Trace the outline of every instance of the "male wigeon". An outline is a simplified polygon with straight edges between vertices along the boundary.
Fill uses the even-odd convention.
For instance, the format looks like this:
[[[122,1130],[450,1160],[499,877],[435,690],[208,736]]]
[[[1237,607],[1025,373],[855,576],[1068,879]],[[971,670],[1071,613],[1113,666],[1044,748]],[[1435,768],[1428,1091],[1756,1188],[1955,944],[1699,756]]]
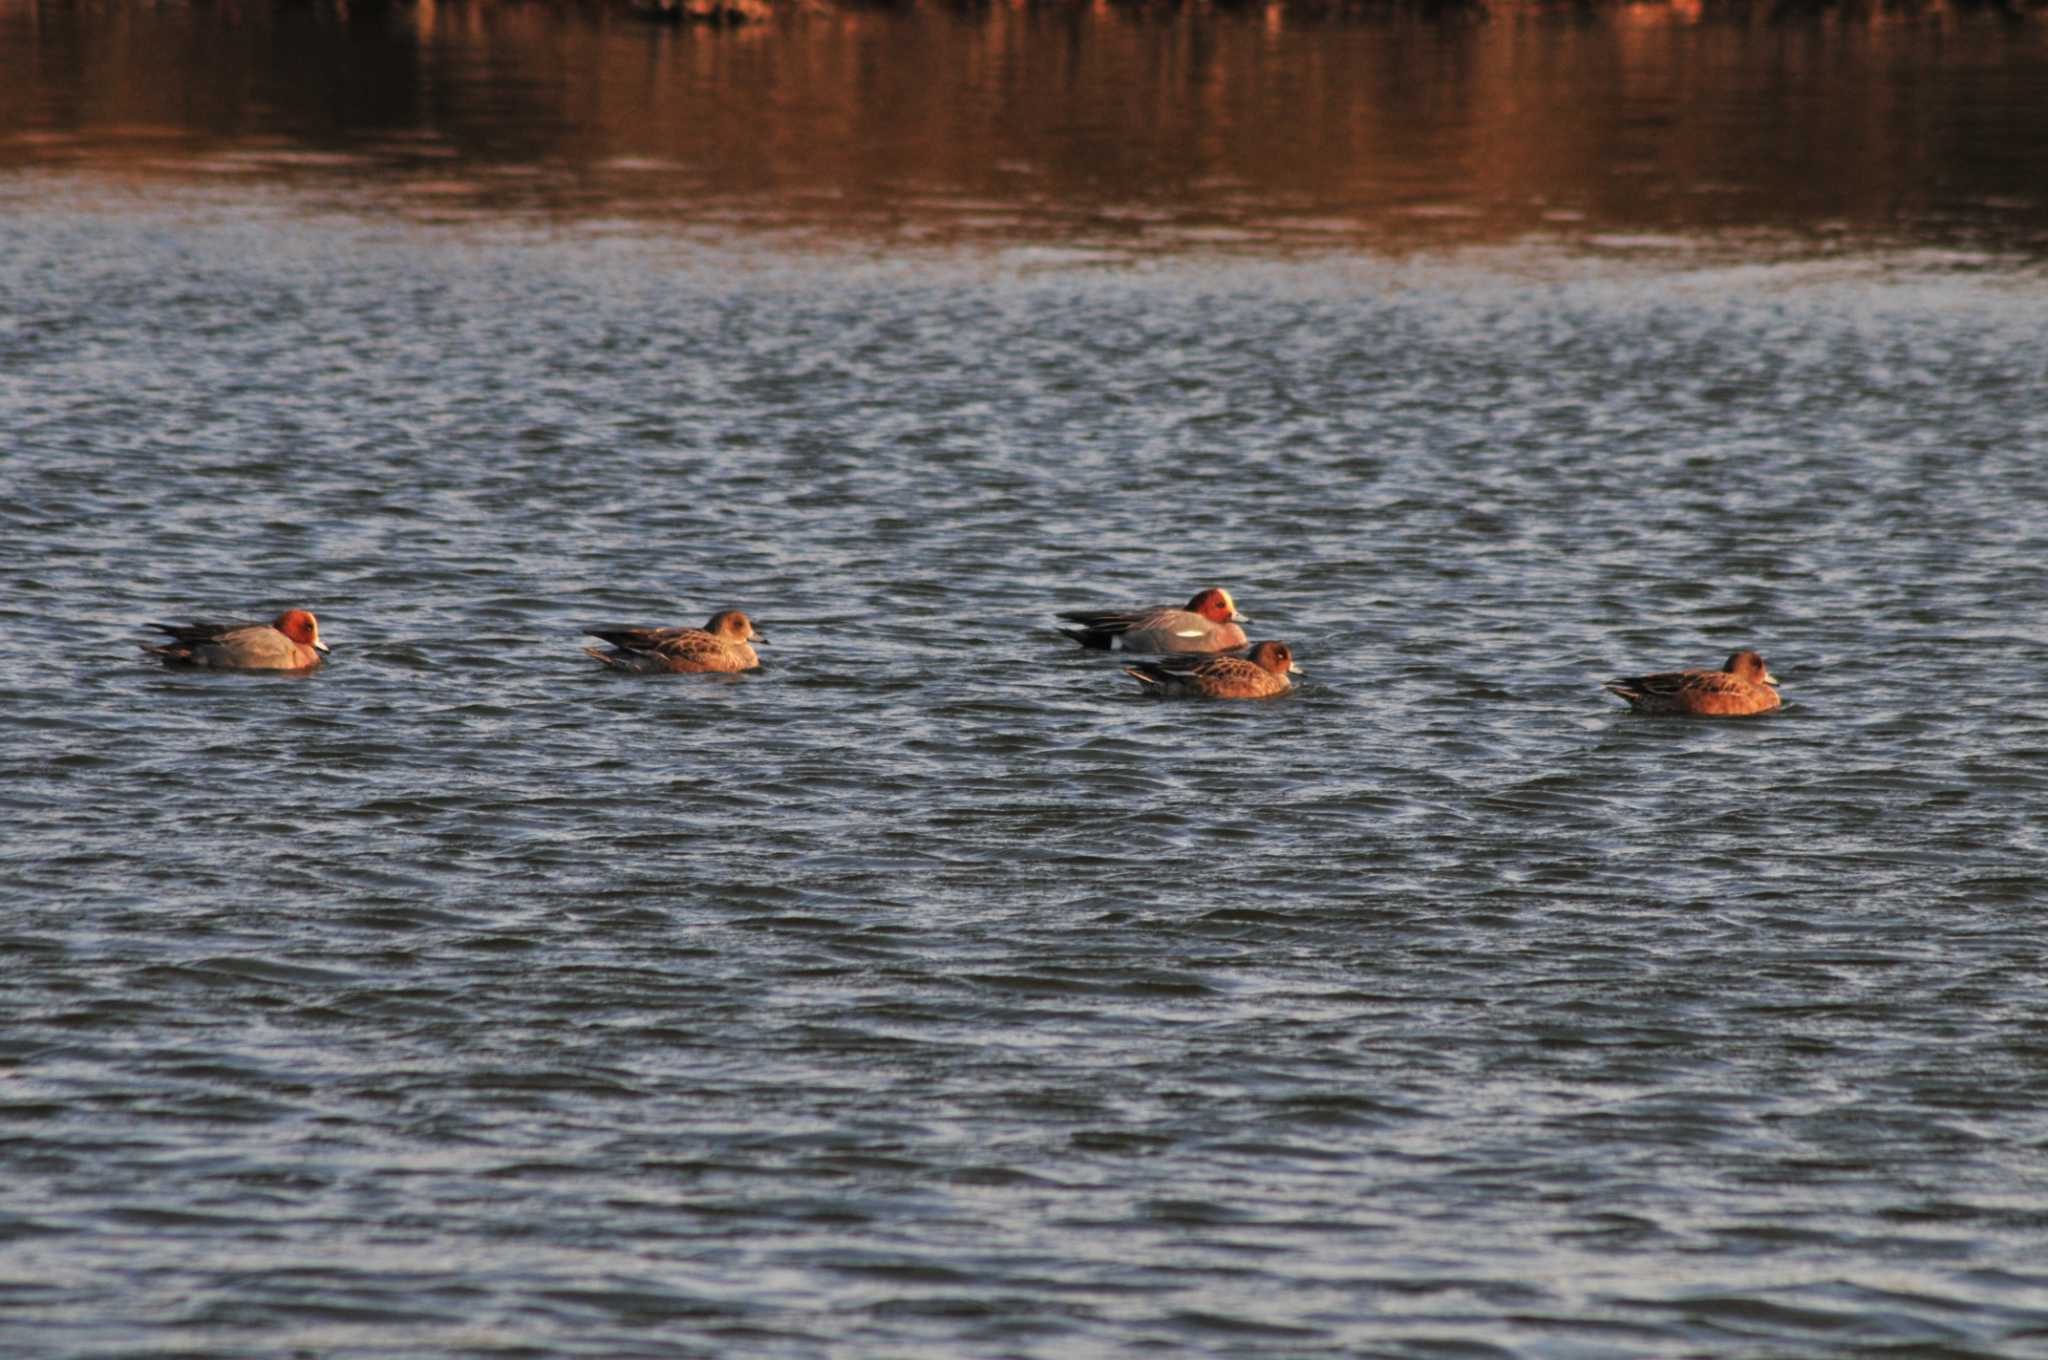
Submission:
[[[1772,687],[1780,683],[1767,670],[1764,660],[1756,651],[1742,650],[1731,655],[1721,670],[1696,669],[1616,679],[1604,683],[1604,688],[1627,701],[1635,712],[1666,715],[1740,716],[1760,713],[1780,707],[1781,697]]]
[[[703,628],[677,627],[588,630],[590,634],[613,644],[613,651],[585,648],[585,652],[611,668],[640,674],[657,673],[737,672],[758,667],[760,661],[750,642],[765,643],[746,614],[735,609],[715,613]]]
[[[1165,606],[1129,612],[1061,612],[1059,617],[1081,626],[1058,630],[1087,648],[1162,653],[1211,653],[1236,650],[1246,645],[1247,636],[1238,624],[1244,621],[1227,589],[1211,587],[1195,594],[1184,608]]]
[[[1164,696],[1198,696],[1214,698],[1270,698],[1291,690],[1290,674],[1300,674],[1286,642],[1263,641],[1253,645],[1247,659],[1233,656],[1177,656],[1154,662],[1141,662],[1126,668],[1126,673],[1137,679],[1146,692]]]
[[[269,623],[199,624],[151,624],[175,640],[164,644],[140,643],[144,651],[162,658],[166,665],[213,669],[278,670],[304,670],[320,665],[330,648],[321,641],[316,616],[303,609],[287,609]]]

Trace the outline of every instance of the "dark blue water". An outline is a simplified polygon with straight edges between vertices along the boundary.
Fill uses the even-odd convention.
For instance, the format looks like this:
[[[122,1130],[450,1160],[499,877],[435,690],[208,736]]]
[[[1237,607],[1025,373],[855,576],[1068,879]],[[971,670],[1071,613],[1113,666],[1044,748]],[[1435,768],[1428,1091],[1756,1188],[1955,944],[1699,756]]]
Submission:
[[[1417,252],[1022,240],[922,245],[512,213],[427,223],[271,180],[208,187],[41,167],[0,182],[0,1345],[20,1356],[2012,1356],[2048,1349],[2048,1037],[2039,1006],[2048,730],[2041,706],[2048,283],[2024,251],[1539,242]],[[1162,703],[1052,631],[1055,610],[1175,601],[1213,583],[1299,656],[1300,689],[1273,703]],[[313,608],[335,658],[308,677],[179,674],[137,651],[152,619],[256,616]],[[620,678],[580,655],[588,624],[698,622],[728,606],[760,621],[764,668],[739,677]],[[1757,646],[1785,685],[1780,713],[1723,723],[1631,717],[1603,678],[1718,660]]]

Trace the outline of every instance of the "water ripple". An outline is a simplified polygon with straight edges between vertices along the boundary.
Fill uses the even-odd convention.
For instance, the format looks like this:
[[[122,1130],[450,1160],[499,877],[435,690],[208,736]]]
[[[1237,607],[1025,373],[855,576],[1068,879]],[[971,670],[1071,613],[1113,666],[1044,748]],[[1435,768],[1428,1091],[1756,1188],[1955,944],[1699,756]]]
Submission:
[[[2011,1353],[2048,1334],[2043,1280],[2023,1265],[2048,1213],[2034,938],[2044,763],[2026,568],[2048,545],[2034,502],[2040,286],[2025,276],[1759,274],[1583,261],[1163,259],[1143,269],[933,253],[915,268],[834,255],[753,260],[629,238],[542,241],[220,212],[204,220],[46,210],[8,218],[0,291],[50,321],[0,395],[19,437],[0,502],[2,908],[15,1023],[0,1040],[0,1165],[11,1186],[0,1325],[33,1349],[639,1354],[651,1334],[704,1353],[1585,1355]],[[1056,609],[1163,600],[1215,580],[1303,657],[1299,692],[1265,705],[1162,704],[1050,631]],[[177,675],[133,651],[147,620],[259,612],[288,602],[317,609],[336,658],[306,678]],[[689,622],[731,604],[764,621],[766,665],[744,677],[616,677],[578,654],[595,621]],[[1605,676],[1717,659],[1758,644],[1787,682],[1783,713],[1744,724],[1633,719],[1598,690]]]

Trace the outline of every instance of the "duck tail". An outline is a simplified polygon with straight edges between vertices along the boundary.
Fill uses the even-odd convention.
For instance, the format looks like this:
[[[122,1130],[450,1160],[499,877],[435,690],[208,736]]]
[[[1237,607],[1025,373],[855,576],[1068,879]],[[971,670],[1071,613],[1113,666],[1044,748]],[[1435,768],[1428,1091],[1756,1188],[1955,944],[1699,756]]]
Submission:
[[[1106,631],[1084,628],[1069,628],[1061,627],[1056,630],[1074,641],[1084,648],[1094,650],[1112,650],[1115,634]]]

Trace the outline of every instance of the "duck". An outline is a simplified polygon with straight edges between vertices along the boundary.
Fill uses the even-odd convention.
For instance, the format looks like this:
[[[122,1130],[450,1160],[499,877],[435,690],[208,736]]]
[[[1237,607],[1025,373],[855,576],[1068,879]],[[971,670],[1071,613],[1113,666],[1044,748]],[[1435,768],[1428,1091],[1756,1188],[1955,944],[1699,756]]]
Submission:
[[[683,627],[590,629],[588,633],[613,645],[611,652],[587,647],[583,651],[609,668],[639,674],[668,673],[735,672],[757,668],[760,660],[751,643],[767,643],[767,639],[756,632],[749,616],[740,610],[723,610],[713,614],[702,628]]]
[[[1239,625],[1246,621],[1228,591],[1218,586],[1199,590],[1184,607],[1162,606],[1123,612],[1071,611],[1057,616],[1080,626],[1057,630],[1088,649],[1160,653],[1213,653],[1234,651],[1247,646],[1247,636]]]
[[[1272,698],[1292,690],[1291,676],[1303,673],[1294,663],[1291,649],[1286,642],[1267,640],[1252,645],[1247,657],[1223,655],[1170,657],[1156,662],[1141,662],[1126,668],[1126,673],[1138,680],[1146,693],[1169,697]]]
[[[170,643],[141,643],[142,650],[160,658],[167,666],[199,669],[305,671],[321,665],[332,649],[321,640],[317,619],[311,611],[295,608],[283,610],[270,622],[151,624],[171,637]]]
[[[1778,708],[1782,701],[1774,686],[1780,683],[1769,671],[1762,656],[1751,649],[1731,653],[1721,670],[1693,669],[1614,679],[1603,683],[1603,688],[1625,700],[1635,712],[1660,715],[1749,716]]]

